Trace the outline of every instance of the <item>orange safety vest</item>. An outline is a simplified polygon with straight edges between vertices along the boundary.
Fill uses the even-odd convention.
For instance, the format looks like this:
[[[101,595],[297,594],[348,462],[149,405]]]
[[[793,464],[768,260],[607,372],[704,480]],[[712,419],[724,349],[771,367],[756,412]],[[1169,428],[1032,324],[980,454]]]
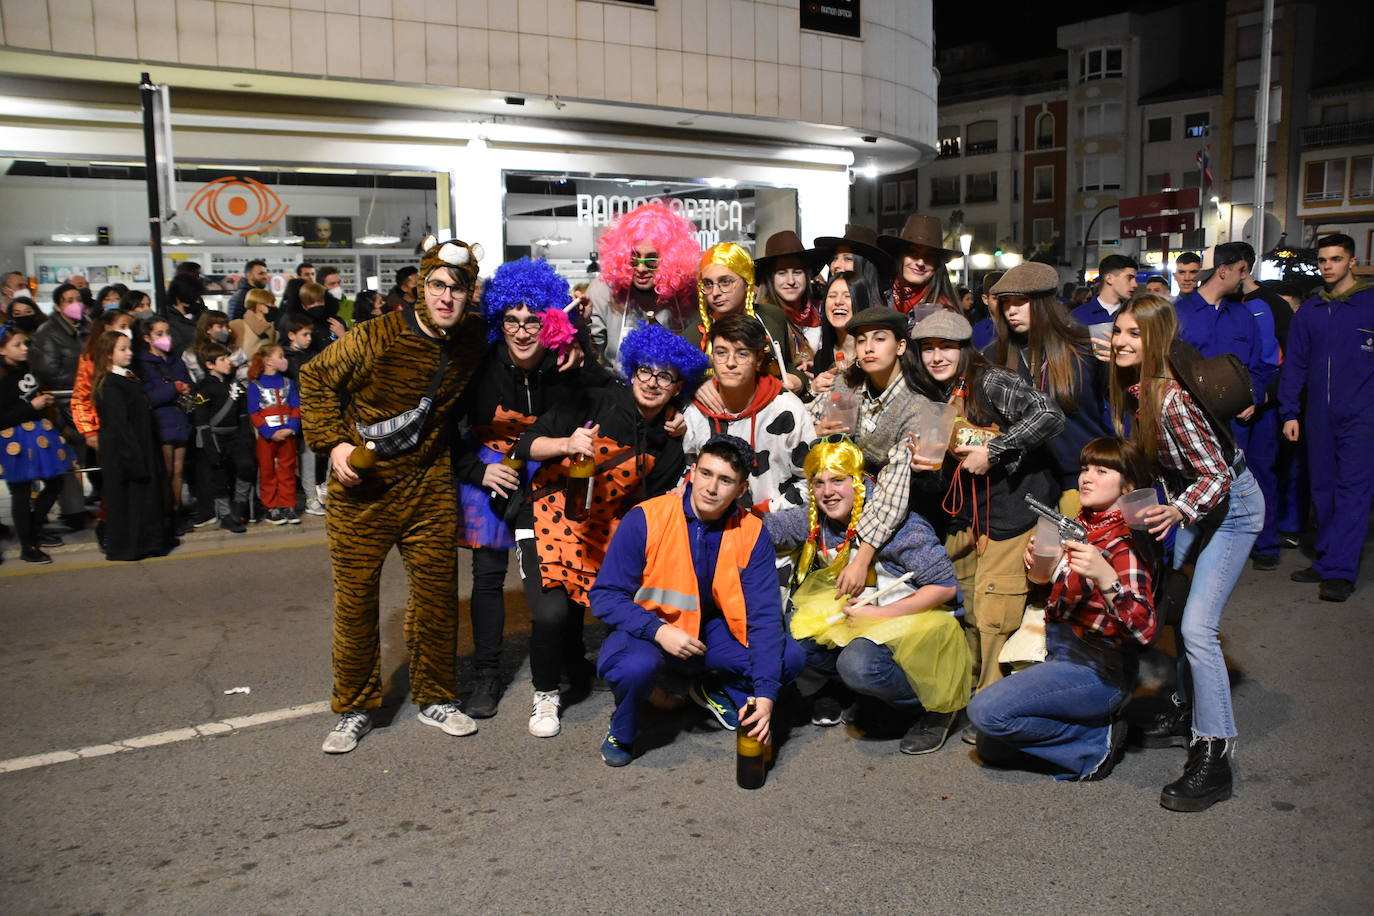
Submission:
[[[668,623],[698,639],[700,632],[701,613],[697,574],[693,564],[686,517],[680,496],[668,493],[638,504],[647,520],[645,565],[641,586],[635,594],[635,601]],[[732,635],[744,646],[748,647],[745,604],[740,574],[747,565],[763,526],[759,518],[747,512],[736,512],[724,530],[712,584],[712,597],[722,613]]]

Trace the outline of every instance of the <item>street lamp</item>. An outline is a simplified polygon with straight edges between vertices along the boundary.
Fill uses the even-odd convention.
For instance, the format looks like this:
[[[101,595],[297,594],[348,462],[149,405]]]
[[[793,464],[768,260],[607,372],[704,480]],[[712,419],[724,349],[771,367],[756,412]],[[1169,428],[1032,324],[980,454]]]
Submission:
[[[973,238],[973,234],[966,232],[962,232],[959,237],[960,248],[963,253],[963,261],[964,265],[963,270],[963,285],[968,286],[970,283],[970,274],[969,259]]]
[[[1109,211],[1116,208],[1118,204],[1109,204],[1096,212],[1085,229],[1083,241],[1083,254],[1082,267],[1079,274],[1079,283],[1083,284],[1085,281],[1088,262],[1088,244],[1093,229],[1100,216]]]

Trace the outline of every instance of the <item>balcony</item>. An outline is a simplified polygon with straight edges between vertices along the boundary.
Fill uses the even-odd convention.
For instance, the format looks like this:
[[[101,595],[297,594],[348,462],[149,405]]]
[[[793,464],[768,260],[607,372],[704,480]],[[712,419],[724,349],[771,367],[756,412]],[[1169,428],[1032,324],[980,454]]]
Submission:
[[[1366,120],[1303,128],[1301,132],[1301,144],[1303,149],[1346,145],[1374,141],[1374,120]]]
[[[1339,190],[1329,191],[1323,190],[1307,191],[1304,196],[1304,203],[1311,204],[1316,203],[1339,202],[1344,199],[1343,193]]]
[[[966,151],[966,156],[972,156],[984,154],[995,153],[998,147],[998,141],[994,140],[979,142],[971,142],[967,144]]]
[[[939,141],[938,155],[938,159],[945,159],[956,158],[960,156],[960,141],[957,139],[947,139]]]

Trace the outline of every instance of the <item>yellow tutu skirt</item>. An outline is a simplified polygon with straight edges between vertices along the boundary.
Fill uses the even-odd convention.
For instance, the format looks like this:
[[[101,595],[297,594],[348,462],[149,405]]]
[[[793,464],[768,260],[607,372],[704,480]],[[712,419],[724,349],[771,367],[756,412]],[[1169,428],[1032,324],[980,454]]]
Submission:
[[[789,629],[796,639],[811,639],[824,647],[841,648],[856,638],[863,638],[888,647],[924,707],[933,712],[945,713],[958,711],[968,705],[971,689],[971,660],[966,640],[957,621],[948,613],[939,609],[889,618],[881,617],[842,619],[832,624],[828,620],[841,612],[847,600],[835,597],[835,576],[827,570],[816,570],[804,580],[793,595],[794,612]]]

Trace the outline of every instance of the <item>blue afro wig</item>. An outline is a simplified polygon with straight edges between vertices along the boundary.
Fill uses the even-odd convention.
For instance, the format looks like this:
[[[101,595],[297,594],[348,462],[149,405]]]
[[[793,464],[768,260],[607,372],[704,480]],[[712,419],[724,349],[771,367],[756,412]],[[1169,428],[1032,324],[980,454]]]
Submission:
[[[498,267],[485,285],[483,293],[483,314],[489,325],[488,341],[500,340],[502,317],[507,310],[525,306],[532,312],[541,312],[552,308],[563,309],[571,300],[569,283],[543,258],[533,259],[523,257],[518,260],[505,263]]]
[[[643,366],[675,370],[684,380],[684,395],[689,395],[698,385],[709,364],[708,357],[684,338],[674,334],[662,325],[643,323],[624,338],[619,348],[619,354],[625,379],[630,380],[638,368]]]

